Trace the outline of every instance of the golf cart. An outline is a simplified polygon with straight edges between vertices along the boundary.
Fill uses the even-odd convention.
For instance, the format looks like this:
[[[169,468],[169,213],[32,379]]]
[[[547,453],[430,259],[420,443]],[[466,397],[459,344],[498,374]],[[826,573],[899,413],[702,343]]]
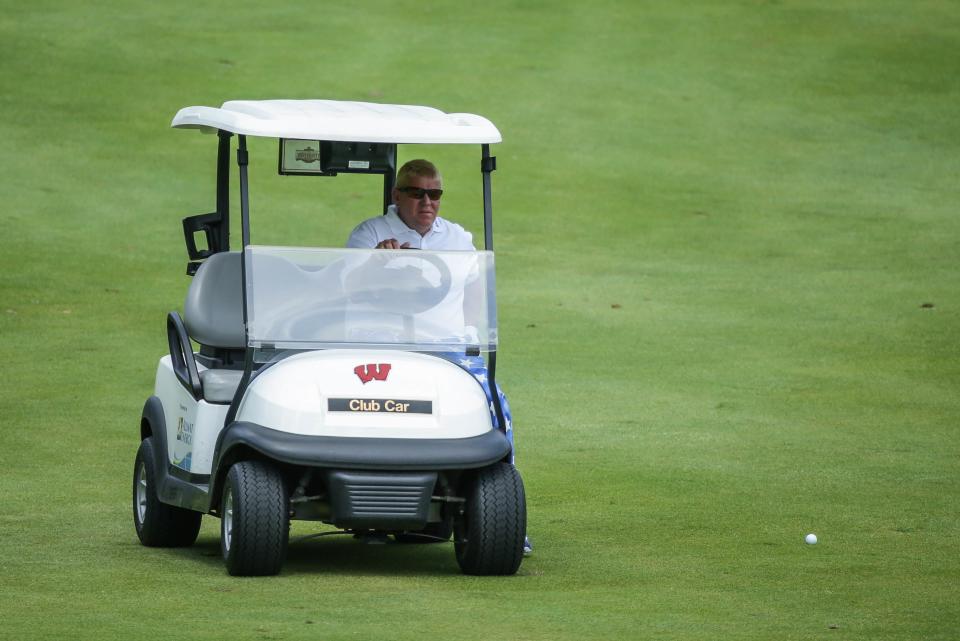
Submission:
[[[466,574],[507,575],[517,572],[523,555],[527,513],[522,479],[512,463],[511,429],[495,385],[497,340],[490,180],[496,164],[488,146],[502,139],[492,122],[473,114],[448,114],[426,107],[315,100],[226,101],[221,108],[189,107],[178,111],[171,126],[217,133],[216,211],[183,219],[191,279],[182,315],[170,311],[166,324],[170,353],[159,359],[154,392],[143,408],[133,480],[133,516],[139,540],[146,546],[189,546],[196,541],[203,513],[221,518],[221,550],[230,575],[268,575],[280,572],[288,545],[290,519],[324,522],[361,540],[411,542],[453,541],[459,567]],[[380,175],[386,209],[396,180],[397,144],[480,144],[485,248],[481,251],[426,251],[262,246],[251,244],[247,136],[278,138],[278,174],[331,177],[344,173]],[[230,250],[229,176],[234,136],[238,168],[242,248]]]

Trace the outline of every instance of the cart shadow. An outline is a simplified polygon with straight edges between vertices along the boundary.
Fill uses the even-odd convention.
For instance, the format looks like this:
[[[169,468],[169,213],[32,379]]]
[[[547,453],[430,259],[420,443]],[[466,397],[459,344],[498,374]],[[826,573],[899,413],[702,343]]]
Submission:
[[[447,576],[460,574],[452,543],[418,544],[402,544],[392,541],[382,544],[370,544],[359,541],[349,536],[333,536],[291,543],[283,573],[338,573],[356,575],[394,575]]]
[[[286,559],[280,575],[311,574],[336,574],[370,576],[448,576],[461,574],[456,560],[453,543],[403,544],[391,541],[381,544],[364,543],[348,535],[339,535],[301,541],[292,540],[288,547]],[[212,567],[223,569],[219,537],[201,537],[193,546],[186,548],[176,548],[169,551],[183,558]]]

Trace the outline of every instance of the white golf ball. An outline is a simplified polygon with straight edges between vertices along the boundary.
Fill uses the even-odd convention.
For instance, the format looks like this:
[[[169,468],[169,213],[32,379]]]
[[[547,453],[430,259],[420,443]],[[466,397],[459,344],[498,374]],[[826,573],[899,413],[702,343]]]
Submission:
[[[817,543],[818,541],[816,534],[812,533],[810,533],[806,535],[805,539],[806,543],[812,545]]]

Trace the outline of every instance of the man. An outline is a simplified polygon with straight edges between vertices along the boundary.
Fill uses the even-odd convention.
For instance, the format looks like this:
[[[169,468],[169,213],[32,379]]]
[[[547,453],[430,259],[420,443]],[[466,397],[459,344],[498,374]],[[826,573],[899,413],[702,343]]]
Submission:
[[[441,176],[435,165],[427,160],[417,159],[406,162],[398,171],[395,187],[392,191],[392,203],[385,214],[364,221],[353,230],[347,242],[347,247],[358,248],[446,250],[475,251],[471,234],[461,226],[438,216],[443,189]],[[461,355],[450,355],[452,360],[471,373],[482,385],[488,397],[492,402],[492,391],[488,384],[485,364],[480,357],[469,357]],[[512,427],[509,403],[497,384],[497,390],[506,423],[506,431],[512,445]],[[523,552],[528,555],[532,552],[532,544],[527,537]],[[494,424],[499,423],[493,415]]]
[[[442,177],[434,164],[426,160],[419,159],[407,162],[400,168],[392,195],[393,204],[389,206],[385,215],[372,218],[363,222],[354,229],[347,242],[347,247],[362,248],[454,250],[474,250],[472,235],[459,225],[438,216],[442,192]]]

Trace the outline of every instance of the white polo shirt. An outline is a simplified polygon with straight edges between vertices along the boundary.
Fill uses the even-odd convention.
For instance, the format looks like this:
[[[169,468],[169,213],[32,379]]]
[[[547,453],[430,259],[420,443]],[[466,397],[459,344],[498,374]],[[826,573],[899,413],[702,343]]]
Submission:
[[[374,248],[378,243],[391,238],[396,239],[399,244],[408,243],[411,248],[430,250],[460,250],[473,251],[472,234],[459,225],[438,216],[427,234],[422,236],[416,231],[408,227],[399,217],[396,206],[391,203],[385,215],[373,217],[361,223],[351,232],[346,246],[350,248]]]

